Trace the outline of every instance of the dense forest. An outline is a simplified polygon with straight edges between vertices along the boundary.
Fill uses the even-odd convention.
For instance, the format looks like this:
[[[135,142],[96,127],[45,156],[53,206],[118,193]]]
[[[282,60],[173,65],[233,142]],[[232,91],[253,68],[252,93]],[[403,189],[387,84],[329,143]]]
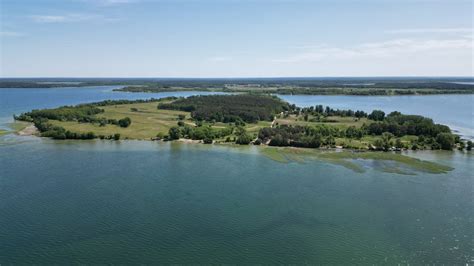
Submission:
[[[158,109],[163,109],[178,110],[190,112],[192,117],[198,121],[209,121],[229,123],[230,122],[239,122],[254,123],[260,121],[272,121],[275,115],[289,109],[289,105],[276,97],[242,94],[240,95],[221,95],[199,96],[194,96],[179,99],[171,103],[162,103],[158,105]]]

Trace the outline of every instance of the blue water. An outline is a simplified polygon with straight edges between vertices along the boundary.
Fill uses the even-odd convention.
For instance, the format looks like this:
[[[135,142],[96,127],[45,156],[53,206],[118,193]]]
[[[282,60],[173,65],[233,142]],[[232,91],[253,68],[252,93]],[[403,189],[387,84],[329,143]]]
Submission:
[[[451,166],[454,170],[444,174],[429,174],[415,171],[413,176],[382,172],[376,161],[365,161],[366,172],[358,173],[342,166],[321,161],[280,163],[263,156],[259,147],[248,146],[240,148],[211,145],[201,145],[139,141],[58,141],[34,137],[19,137],[12,134],[0,137],[0,264],[159,264],[217,264],[230,263],[263,264],[413,264],[428,264],[463,265],[474,262],[474,222],[473,177],[474,155],[463,152],[411,152],[406,155]],[[169,96],[170,94],[136,94],[111,92],[111,87],[110,88],[1,90],[0,116],[8,123],[12,114],[32,109],[108,99]]]

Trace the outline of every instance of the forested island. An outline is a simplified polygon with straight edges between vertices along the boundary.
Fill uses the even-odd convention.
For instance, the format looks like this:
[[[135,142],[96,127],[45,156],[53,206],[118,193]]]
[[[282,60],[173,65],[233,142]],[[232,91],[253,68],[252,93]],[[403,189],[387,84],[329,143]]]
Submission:
[[[165,92],[188,91],[200,91],[242,93],[279,94],[322,95],[359,95],[363,96],[380,95],[419,95],[442,94],[474,94],[474,79],[470,78],[411,78],[407,77],[391,78],[386,77],[374,78],[344,78],[339,78],[216,78],[212,79],[180,78],[145,78],[141,79],[121,78],[66,78],[20,79],[8,78],[0,79],[0,88],[45,88],[68,87],[103,86],[122,86],[124,87],[115,89],[119,91],[136,92]]]
[[[139,100],[113,100],[48,109],[35,110],[15,116],[15,120],[32,122],[39,131],[40,136],[58,139],[134,139],[171,141],[175,140],[200,142],[205,144],[218,143],[222,144],[261,145],[284,147],[319,148],[328,149],[337,147],[354,150],[375,150],[386,151],[410,149],[414,150],[423,149],[444,150],[461,149],[472,150],[472,141],[465,142],[457,135],[452,133],[448,126],[437,124],[428,118],[416,115],[407,115],[397,112],[386,114],[378,109],[368,113],[358,110],[342,110],[320,105],[302,108],[283,101],[275,96],[246,94],[231,95],[192,96],[187,98],[170,97],[161,99]]]

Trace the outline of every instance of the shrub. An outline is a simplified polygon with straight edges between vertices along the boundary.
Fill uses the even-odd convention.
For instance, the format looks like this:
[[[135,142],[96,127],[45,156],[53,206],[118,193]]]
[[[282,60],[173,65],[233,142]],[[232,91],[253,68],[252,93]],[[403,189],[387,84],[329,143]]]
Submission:
[[[119,120],[118,123],[120,127],[124,127],[124,128],[128,127],[131,123],[131,119],[129,117],[125,117],[125,118]]]
[[[237,137],[236,142],[236,144],[243,145],[247,145],[252,141],[252,137],[248,134],[244,133],[246,134],[243,134]]]

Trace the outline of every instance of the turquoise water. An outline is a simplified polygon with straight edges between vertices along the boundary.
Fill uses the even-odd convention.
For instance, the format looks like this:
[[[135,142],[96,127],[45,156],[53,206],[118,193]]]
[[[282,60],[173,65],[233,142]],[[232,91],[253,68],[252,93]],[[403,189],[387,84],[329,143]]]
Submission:
[[[357,264],[462,264],[474,262],[474,230],[473,170],[474,160],[472,154],[457,152],[415,152],[408,155],[452,166],[454,170],[445,174],[429,174],[418,172],[414,175],[402,175],[382,172],[374,161],[366,161],[366,172],[358,173],[344,167],[319,161],[283,163],[273,161],[261,154],[258,146],[237,148],[213,145],[200,145],[138,141],[64,141],[9,135],[0,138],[0,264],[37,263],[41,264],[90,263],[239,263],[283,264],[294,263]],[[0,113],[6,115],[14,109],[77,103],[87,97],[93,102],[110,93],[105,91],[90,96],[74,91],[81,96],[56,99],[52,95],[36,98],[24,95],[15,103],[8,98],[9,109],[0,104]]]

